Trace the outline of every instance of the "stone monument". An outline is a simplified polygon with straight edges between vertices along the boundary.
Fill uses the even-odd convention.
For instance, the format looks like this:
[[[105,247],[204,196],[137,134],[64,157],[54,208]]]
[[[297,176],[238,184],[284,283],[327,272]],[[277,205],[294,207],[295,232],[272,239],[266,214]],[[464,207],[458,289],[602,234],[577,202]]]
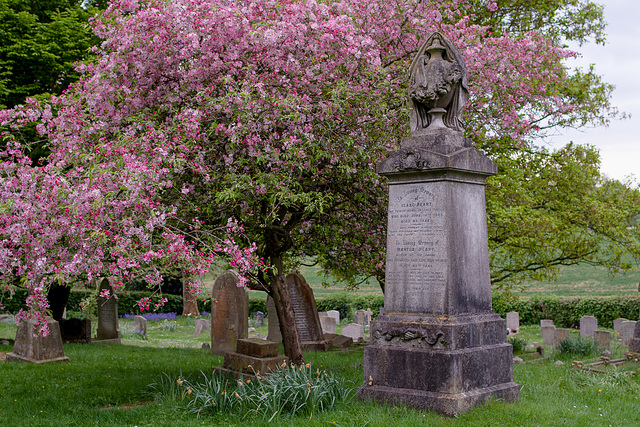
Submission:
[[[236,351],[237,341],[248,337],[248,295],[247,290],[243,287],[238,287],[238,277],[233,271],[226,271],[217,278],[214,284],[212,293],[211,314],[211,354],[223,354]]]
[[[64,355],[63,346],[59,325],[59,323],[51,318],[45,319],[49,329],[48,337],[34,336],[36,320],[32,319],[23,321],[17,328],[16,337],[12,352],[6,354],[6,361],[17,361],[28,362],[37,364],[54,361],[67,361],[70,359]]]
[[[91,342],[98,343],[121,343],[121,339],[118,320],[118,298],[114,293],[108,279],[104,278],[99,279],[99,294],[104,290],[109,290],[110,298],[102,297],[98,297],[98,318],[97,337]]]
[[[312,290],[302,275],[295,273],[291,273],[286,276],[285,280],[291,299],[298,333],[301,346],[304,350],[311,351],[326,351],[329,347],[327,342],[324,338],[321,324]]]
[[[506,321],[492,311],[484,185],[487,177],[497,173],[497,165],[472,145],[472,141],[462,135],[461,113],[468,94],[465,64],[456,46],[436,32],[421,47],[409,70],[410,137],[403,138],[399,149],[377,165],[377,172],[388,178],[389,194],[385,299],[383,313],[371,323],[370,343],[364,350],[364,385],[357,390],[359,398],[383,402],[406,404],[419,409],[428,409],[452,416],[466,411],[492,397],[512,401],[519,398],[520,386],[513,381],[512,346],[506,342]]]

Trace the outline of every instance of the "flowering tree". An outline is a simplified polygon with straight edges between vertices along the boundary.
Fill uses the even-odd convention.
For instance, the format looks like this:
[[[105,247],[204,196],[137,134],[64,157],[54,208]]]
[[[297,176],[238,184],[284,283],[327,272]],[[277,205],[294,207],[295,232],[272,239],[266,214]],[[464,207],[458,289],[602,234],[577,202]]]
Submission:
[[[503,140],[524,148],[527,135],[541,130],[538,119],[552,120],[581,114],[580,106],[558,92],[558,84],[566,75],[560,59],[573,55],[534,33],[517,38],[489,35],[484,27],[468,23],[465,0],[436,3],[401,0],[394,2],[262,0],[248,1],[194,0],[153,1],[115,0],[92,25],[103,43],[95,49],[97,60],[77,67],[84,77],[49,104],[36,103],[0,113],[1,125],[20,126],[34,121],[52,152],[45,167],[32,167],[9,136],[3,160],[3,201],[0,223],[2,240],[0,267],[5,284],[17,275],[32,289],[30,308],[37,314],[46,308],[41,295],[51,281],[107,274],[127,278],[146,271],[148,281],[158,284],[157,263],[176,263],[194,275],[204,271],[214,254],[227,255],[251,287],[268,292],[275,300],[287,354],[295,364],[303,362],[291,302],[284,283],[285,261],[295,255],[320,255],[327,266],[344,261],[346,275],[358,259],[381,271],[380,244],[384,238],[385,189],[373,166],[407,134],[405,100],[406,69],[421,41],[437,29],[459,46],[467,62],[473,96],[467,126],[470,135],[499,147]]]

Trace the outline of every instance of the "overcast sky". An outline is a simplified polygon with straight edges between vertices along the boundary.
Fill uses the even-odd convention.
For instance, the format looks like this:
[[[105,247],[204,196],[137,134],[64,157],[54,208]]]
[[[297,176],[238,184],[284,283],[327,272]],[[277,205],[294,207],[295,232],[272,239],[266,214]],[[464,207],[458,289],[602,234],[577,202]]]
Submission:
[[[623,181],[630,175],[634,174],[636,182],[640,181],[640,6],[640,0],[600,0],[596,2],[605,5],[604,13],[607,24],[607,43],[603,46],[590,43],[581,47],[571,46],[583,55],[581,59],[569,62],[570,66],[576,65],[584,67],[590,63],[594,63],[597,74],[603,76],[603,80],[616,86],[611,103],[621,111],[631,114],[631,119],[612,121],[608,128],[593,128],[582,131],[566,130],[563,135],[551,138],[552,147],[559,147],[571,141],[578,143],[586,143],[599,147],[601,156],[601,171],[609,177]]]

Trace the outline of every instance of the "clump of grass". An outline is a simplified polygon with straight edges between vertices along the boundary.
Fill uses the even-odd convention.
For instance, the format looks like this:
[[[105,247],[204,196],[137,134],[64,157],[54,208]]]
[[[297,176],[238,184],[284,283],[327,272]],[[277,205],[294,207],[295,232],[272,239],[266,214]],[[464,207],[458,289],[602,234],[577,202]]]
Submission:
[[[508,337],[507,342],[513,346],[513,352],[516,353],[521,353],[525,351],[526,346],[528,342],[526,339],[518,337]]]
[[[579,337],[574,337],[566,339],[560,342],[559,347],[559,351],[562,353],[584,356],[589,356],[597,353],[597,348],[595,344],[591,339]]]
[[[168,332],[172,332],[177,330],[179,325],[178,324],[175,320],[171,320],[165,319],[156,327],[159,329]]]
[[[150,385],[157,398],[170,400],[187,411],[198,416],[224,413],[244,417],[256,417],[271,420],[280,415],[304,415],[309,416],[320,411],[328,410],[338,403],[350,400],[353,395],[353,389],[344,379],[336,377],[330,373],[318,369],[314,371],[308,364],[301,366],[286,366],[282,369],[264,376],[257,373],[255,379],[246,379],[230,380],[215,372],[210,375],[203,374],[199,381],[191,381],[181,377],[171,378],[165,374],[160,382]]]
[[[147,336],[143,334],[136,330],[134,325],[130,323],[124,323],[124,322],[120,324],[120,332],[121,334],[121,338],[146,340]]]

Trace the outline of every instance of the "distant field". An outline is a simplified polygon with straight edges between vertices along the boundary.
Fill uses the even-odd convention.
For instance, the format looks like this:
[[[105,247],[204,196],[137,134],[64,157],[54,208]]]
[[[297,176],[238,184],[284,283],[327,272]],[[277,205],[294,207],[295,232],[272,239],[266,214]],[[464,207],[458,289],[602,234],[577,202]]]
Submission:
[[[525,283],[524,295],[554,295],[563,297],[580,296],[611,296],[634,295],[638,293],[638,285],[640,281],[640,270],[625,274],[621,274],[611,277],[604,268],[587,265],[574,266],[561,268],[557,282],[545,282],[531,281]],[[317,273],[321,270],[317,267],[301,267],[301,273],[312,288],[316,297],[323,297],[338,292],[344,292],[344,285],[333,283],[331,277],[327,278]],[[360,295],[383,295],[376,279],[370,279],[367,283],[363,283],[357,291],[347,291]],[[216,275],[212,274],[204,278],[204,292],[210,294]],[[253,297],[264,297],[265,293],[252,291],[249,293]],[[332,285],[326,288],[322,284],[325,279]]]
[[[640,281],[640,271],[631,272],[624,275],[620,274],[613,277],[609,275],[606,269],[599,267],[595,267],[588,265],[578,265],[562,268],[559,273],[557,282],[530,282],[525,284],[526,286],[525,294],[535,294],[554,295],[566,297],[573,296],[610,296],[633,295],[638,294],[638,285]]]

